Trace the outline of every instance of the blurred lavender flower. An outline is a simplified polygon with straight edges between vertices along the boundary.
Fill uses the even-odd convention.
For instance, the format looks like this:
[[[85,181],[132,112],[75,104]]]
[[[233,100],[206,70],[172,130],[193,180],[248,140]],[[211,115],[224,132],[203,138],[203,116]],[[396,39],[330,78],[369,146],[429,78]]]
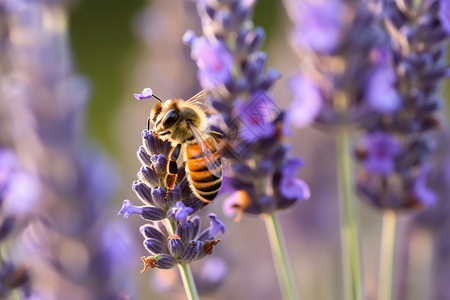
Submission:
[[[278,209],[286,208],[297,202],[292,200],[303,200],[309,198],[309,192],[305,183],[299,179],[286,180],[282,175],[289,161],[288,148],[282,141],[285,115],[276,105],[274,100],[267,91],[280,76],[279,72],[271,69],[265,71],[267,58],[265,53],[260,50],[265,34],[261,28],[254,28],[249,19],[254,2],[238,1],[232,4],[227,1],[211,4],[206,1],[196,1],[198,13],[202,21],[204,36],[198,37],[191,31],[185,32],[184,41],[191,46],[191,56],[196,61],[199,71],[198,76],[202,87],[208,90],[212,106],[220,112],[223,120],[219,125],[210,123],[213,130],[223,132],[226,143],[232,146],[223,154],[232,161],[228,173],[228,185],[222,187],[222,193],[232,193],[226,204],[227,212],[234,209],[240,216],[243,211],[254,214],[271,213]],[[214,82],[205,83],[203,74],[209,74],[208,78]],[[289,189],[290,193],[288,198],[283,196]],[[221,70],[215,75],[211,73],[217,70]]]
[[[295,27],[293,35],[293,40],[299,47],[308,48],[319,53],[331,53],[337,49],[340,43],[341,37],[345,25],[345,19],[347,11],[345,3],[339,0],[325,1],[317,1],[303,2],[298,4],[291,13],[293,17]]]
[[[291,37],[292,44],[300,59],[300,74],[294,76],[290,82],[290,86],[294,93],[294,99],[288,112],[292,116],[288,116],[289,122],[297,128],[307,126],[314,121],[324,124],[335,125],[339,123],[346,123],[363,122],[371,115],[373,108],[367,106],[364,100],[365,89],[367,85],[373,87],[369,92],[369,97],[378,98],[380,94],[386,96],[385,91],[381,91],[381,87],[390,88],[394,79],[384,76],[389,74],[387,68],[379,68],[373,54],[373,49],[382,46],[386,40],[378,25],[379,20],[368,7],[366,2],[348,2],[339,0],[327,1],[305,1],[285,0],[286,9],[294,24],[294,28]]]
[[[218,220],[214,214],[210,214],[211,226],[200,232],[200,217],[191,215],[206,204],[193,194],[186,178],[184,164],[178,168],[178,174],[176,183],[166,199],[165,178],[167,174],[168,157],[171,147],[169,142],[161,140],[153,135],[151,131],[144,130],[142,134],[142,145],[136,154],[143,165],[138,174],[138,180],[133,183],[133,189],[137,196],[145,205],[139,207],[133,206],[129,200],[124,200],[123,205],[118,214],[128,218],[131,214],[136,214],[151,222],[141,227],[140,230],[145,239],[144,246],[153,255],[142,258],[144,265],[143,273],[149,268],[169,269],[179,264],[187,264],[192,261],[201,259],[208,254],[212,254],[213,247],[221,241],[214,238],[219,231],[226,232],[223,223]]]
[[[224,204],[225,214],[235,211],[237,220],[245,213],[263,215],[265,221],[274,255],[275,263],[282,293],[285,298],[294,299],[298,296],[291,273],[283,240],[280,234],[278,220],[275,214],[278,210],[286,209],[299,201],[310,198],[308,186],[295,175],[301,164],[291,164],[299,159],[289,157],[289,147],[283,142],[284,136],[287,132],[285,121],[285,113],[278,108],[268,91],[276,80],[280,78],[280,73],[272,69],[266,70],[267,55],[260,50],[265,36],[264,29],[254,27],[250,19],[255,1],[209,1],[195,0],[197,10],[202,22],[203,36],[197,38],[190,30],[185,34],[184,41],[191,46],[191,58],[197,62],[199,82],[207,90],[212,106],[221,114],[223,127],[210,124],[211,129],[223,133],[224,156],[230,160],[226,182],[222,187],[222,193],[232,193]],[[214,82],[205,81],[206,74],[211,76]]]
[[[400,154],[401,148],[400,142],[394,137],[382,132],[376,132],[365,135],[362,140],[362,145],[357,153],[363,161],[364,166],[370,173],[386,175],[392,173],[395,168],[395,159]]]
[[[123,270],[123,261],[118,260],[117,249],[123,249],[122,256],[128,256],[129,249],[116,247],[120,239],[103,238],[105,227],[110,231],[111,223],[105,223],[106,205],[110,200],[113,192],[114,172],[100,151],[84,141],[82,121],[89,94],[89,85],[84,78],[74,73],[67,37],[67,16],[65,1],[17,1],[0,1],[0,121],[2,128],[0,144],[11,148],[20,170],[7,176],[9,182],[2,203],[6,211],[15,216],[25,215],[23,222],[27,226],[19,248],[12,249],[11,253],[28,265],[33,276],[30,299],[63,299],[68,297],[76,299],[115,299],[120,292],[129,287],[129,280],[117,277]],[[9,171],[0,171],[1,182]],[[5,164],[8,159],[0,159]]]
[[[367,89],[367,98],[369,105],[376,108],[377,112],[365,126],[370,133],[365,137],[364,147],[357,149],[358,157],[363,163],[365,167],[358,180],[358,188],[361,193],[381,207],[398,209],[405,208],[430,207],[436,203],[436,194],[426,186],[429,164],[429,158],[433,151],[434,143],[428,132],[439,127],[437,113],[441,105],[438,93],[438,86],[449,70],[444,59],[445,48],[448,43],[450,33],[445,31],[445,18],[442,13],[447,1],[433,1],[425,8],[418,8],[409,3],[401,7],[395,2],[387,2],[382,13],[385,18],[385,27],[392,45],[383,51],[378,69],[383,70],[389,60],[389,70],[375,72]],[[372,141],[368,143],[367,137],[371,137]]]

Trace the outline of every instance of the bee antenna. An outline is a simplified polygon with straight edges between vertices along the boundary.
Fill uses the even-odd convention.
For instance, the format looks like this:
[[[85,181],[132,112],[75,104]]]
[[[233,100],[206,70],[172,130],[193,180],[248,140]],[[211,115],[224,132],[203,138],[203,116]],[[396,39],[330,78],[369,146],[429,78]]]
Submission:
[[[162,102],[162,100],[160,98],[153,94],[152,97],[156,98],[161,104]]]

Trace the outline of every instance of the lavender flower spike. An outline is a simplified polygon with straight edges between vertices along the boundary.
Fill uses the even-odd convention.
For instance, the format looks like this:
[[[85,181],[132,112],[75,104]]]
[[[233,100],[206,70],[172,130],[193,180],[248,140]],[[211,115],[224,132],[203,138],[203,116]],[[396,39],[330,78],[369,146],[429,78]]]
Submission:
[[[280,77],[280,73],[272,69],[266,70],[267,55],[260,50],[265,36],[263,28],[254,28],[250,19],[255,1],[238,0],[233,2],[227,1],[208,1],[196,0],[197,10],[202,22],[203,37],[196,37],[190,30],[185,34],[184,40],[191,48],[191,56],[198,66],[198,78],[202,87],[207,90],[212,106],[219,112],[224,122],[218,122],[212,129],[223,133],[223,139],[230,147],[224,150],[223,155],[231,160],[229,182],[227,192],[231,193],[231,198],[225,201],[226,215],[232,210],[237,210],[237,219],[244,213],[263,215],[268,229],[271,233],[273,226],[278,226],[274,215],[277,210],[287,209],[302,199],[309,197],[309,190],[303,181],[286,177],[292,175],[295,179],[297,168],[285,171],[290,160],[288,146],[283,142],[286,131],[286,113],[280,109],[268,91]],[[278,274],[283,274],[280,280],[285,292],[291,299],[295,299],[297,293],[288,267],[284,246],[279,236],[270,235],[273,248],[284,256],[282,261],[275,262],[276,267],[280,269]],[[210,216],[211,220],[210,232],[203,233],[206,237],[225,230],[222,224],[214,216]],[[282,195],[289,193],[289,199]],[[300,195],[291,195],[298,192]]]

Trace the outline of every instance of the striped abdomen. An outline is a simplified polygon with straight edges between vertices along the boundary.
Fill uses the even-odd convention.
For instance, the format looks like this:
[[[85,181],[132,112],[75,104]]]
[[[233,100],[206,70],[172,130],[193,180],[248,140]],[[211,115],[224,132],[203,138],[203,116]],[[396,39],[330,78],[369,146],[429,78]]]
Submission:
[[[190,145],[186,147],[186,156],[187,160],[186,167],[186,172],[193,192],[198,198],[205,202],[210,202],[218,195],[222,181],[222,168],[220,158],[220,154],[217,149],[217,145],[214,138],[210,136],[206,136],[206,141],[209,145],[210,152],[206,153],[201,151],[200,146],[197,144]]]

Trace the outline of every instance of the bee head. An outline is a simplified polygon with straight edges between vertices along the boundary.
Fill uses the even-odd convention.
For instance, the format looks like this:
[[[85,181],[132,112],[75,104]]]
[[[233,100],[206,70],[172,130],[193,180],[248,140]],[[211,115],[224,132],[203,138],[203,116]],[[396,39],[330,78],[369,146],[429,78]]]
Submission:
[[[154,125],[153,132],[163,139],[167,139],[174,143],[182,143],[193,139],[193,134],[187,122],[188,120],[201,131],[205,130],[207,126],[206,121],[206,117],[201,109],[196,109],[195,105],[187,104],[183,99],[171,99],[173,100],[168,100],[163,103],[156,103],[151,112],[151,119]]]

